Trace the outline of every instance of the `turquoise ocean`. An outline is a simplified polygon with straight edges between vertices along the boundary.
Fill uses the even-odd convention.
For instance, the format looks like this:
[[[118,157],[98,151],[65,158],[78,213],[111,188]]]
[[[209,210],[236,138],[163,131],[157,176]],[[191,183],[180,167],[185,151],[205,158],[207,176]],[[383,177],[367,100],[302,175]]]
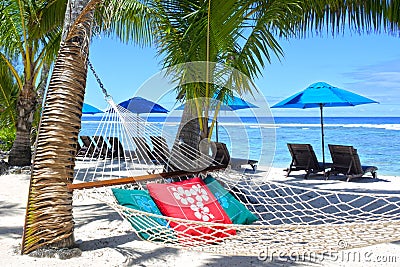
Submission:
[[[291,158],[286,143],[307,143],[312,145],[319,160],[322,161],[321,134],[320,117],[285,117],[265,118],[243,117],[220,117],[218,125],[218,140],[227,144],[233,157],[243,157],[257,160],[261,159],[261,163],[270,164],[275,167],[284,168],[289,166]],[[325,149],[325,162],[331,161],[328,144],[352,145],[357,149],[362,165],[373,165],[379,167],[378,174],[389,175],[400,175],[400,117],[324,117]],[[151,127],[158,127],[165,135],[175,136],[181,118],[175,117],[160,117],[150,116],[145,118]],[[82,118],[81,135],[94,135],[102,117],[89,115]],[[214,142],[216,138],[214,130],[213,138]]]

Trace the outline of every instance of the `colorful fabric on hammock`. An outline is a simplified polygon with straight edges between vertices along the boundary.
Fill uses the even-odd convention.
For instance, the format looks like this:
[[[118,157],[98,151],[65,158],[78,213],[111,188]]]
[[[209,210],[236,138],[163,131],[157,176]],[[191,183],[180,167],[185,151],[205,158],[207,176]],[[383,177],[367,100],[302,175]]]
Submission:
[[[167,216],[194,221],[221,223],[228,224],[232,224],[231,220],[212,193],[204,183],[201,178],[196,177],[188,180],[166,184],[161,184],[151,183],[147,184],[147,188],[151,196],[162,213]],[[187,235],[196,236],[200,236],[204,239],[211,239],[225,237],[236,234],[235,230],[219,226],[204,226],[184,224],[178,224],[172,221],[170,226],[179,232],[183,232]]]
[[[147,191],[141,190],[130,190],[124,189],[112,188],[112,191],[119,204],[125,207],[137,210],[155,214],[162,215],[162,214]],[[159,233],[163,232],[167,226],[167,221],[161,218],[148,216],[146,215],[135,214],[134,216],[127,216],[127,219],[143,239],[147,240],[150,238],[155,236]]]
[[[209,174],[204,181],[210,190],[216,198],[229,217],[233,224],[243,224],[247,225],[252,223],[258,220],[258,217],[252,213],[241,203],[232,195],[215,179]]]

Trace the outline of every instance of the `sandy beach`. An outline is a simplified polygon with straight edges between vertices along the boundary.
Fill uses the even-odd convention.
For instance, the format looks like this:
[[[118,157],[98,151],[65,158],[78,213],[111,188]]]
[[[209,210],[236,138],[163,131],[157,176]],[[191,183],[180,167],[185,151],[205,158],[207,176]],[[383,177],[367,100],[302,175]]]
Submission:
[[[134,233],[129,223],[125,221],[113,210],[104,204],[90,198],[77,198],[74,203],[74,216],[76,224],[75,233],[75,238],[82,252],[80,257],[63,260],[56,258],[37,258],[25,255],[20,255],[20,248],[29,181],[29,175],[21,174],[17,175],[6,175],[0,176],[3,184],[0,190],[0,257],[2,266],[127,266],[287,266],[291,265],[302,266],[345,266],[349,264],[353,266],[398,266],[400,262],[400,242],[386,243],[349,251],[362,257],[354,259],[348,259],[344,257],[317,259],[301,261],[295,261],[286,258],[262,259],[255,257],[215,255],[165,247],[140,240]],[[288,178],[284,176],[285,172],[281,169],[273,168],[268,175],[268,179],[305,187],[322,189],[371,192],[379,193],[398,194],[400,186],[400,177],[388,176],[378,176],[378,179],[364,178],[348,183],[343,181],[336,177],[327,181],[318,176],[311,176],[309,180],[304,180],[299,172]],[[263,175],[262,167],[257,175]]]

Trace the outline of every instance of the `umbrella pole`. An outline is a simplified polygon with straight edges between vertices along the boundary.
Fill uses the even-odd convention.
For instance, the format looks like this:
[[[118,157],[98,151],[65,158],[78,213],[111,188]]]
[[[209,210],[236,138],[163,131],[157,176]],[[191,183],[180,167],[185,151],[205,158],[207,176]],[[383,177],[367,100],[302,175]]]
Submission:
[[[323,168],[323,172],[325,175],[325,150],[324,139],[324,135],[323,118],[323,105],[321,102],[320,106],[320,110],[321,126],[321,132],[322,152],[323,166],[322,164]]]
[[[218,120],[216,120],[216,142],[218,142]]]

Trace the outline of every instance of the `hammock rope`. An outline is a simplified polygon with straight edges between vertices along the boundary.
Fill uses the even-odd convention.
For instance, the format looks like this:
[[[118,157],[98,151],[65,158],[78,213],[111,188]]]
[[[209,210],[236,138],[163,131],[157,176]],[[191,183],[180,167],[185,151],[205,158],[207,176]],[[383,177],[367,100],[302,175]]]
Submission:
[[[400,240],[400,195],[390,194],[376,194],[322,190],[294,186],[283,183],[272,182],[265,177],[240,173],[227,168],[220,170],[214,159],[215,154],[201,155],[195,150],[182,144],[178,145],[183,148],[174,154],[170,151],[169,157],[176,157],[172,165],[181,167],[182,173],[165,172],[165,165],[171,161],[161,163],[153,160],[142,160],[151,143],[151,136],[163,136],[173,148],[177,141],[156,123],[149,123],[127,110],[116,105],[110,100],[110,107],[96,129],[93,136],[102,136],[105,141],[110,137],[117,138],[121,141],[123,149],[123,157],[113,158],[111,143],[105,143],[100,149],[107,147],[106,152],[91,155],[87,152],[83,157],[78,158],[75,170],[75,180],[70,189],[92,187],[74,191],[75,196],[89,196],[105,203],[114,209],[131,224],[138,236],[148,241],[167,246],[227,255],[250,255],[257,256],[267,251],[284,255],[311,253],[323,253]],[[195,176],[206,177],[209,173],[251,212],[257,216],[258,220],[249,225],[215,223],[185,220],[128,208],[119,204],[112,192],[112,188],[118,188],[146,190],[148,183],[168,183],[185,180]],[[214,168],[201,172],[198,167],[210,166]],[[155,157],[163,155],[153,147]],[[140,137],[146,142],[133,142]],[[159,220],[166,221],[164,225],[158,224]],[[188,231],[177,231],[184,226]],[[88,183],[80,188],[80,183]],[[190,173],[192,166],[197,167]],[[231,235],[232,230],[237,234]],[[207,232],[205,228],[213,230]]]
[[[97,81],[105,97],[105,99],[109,99],[107,98],[111,97],[108,93],[101,80],[94,68],[91,62],[88,57],[88,61],[87,62],[90,69],[95,77],[96,81]]]

